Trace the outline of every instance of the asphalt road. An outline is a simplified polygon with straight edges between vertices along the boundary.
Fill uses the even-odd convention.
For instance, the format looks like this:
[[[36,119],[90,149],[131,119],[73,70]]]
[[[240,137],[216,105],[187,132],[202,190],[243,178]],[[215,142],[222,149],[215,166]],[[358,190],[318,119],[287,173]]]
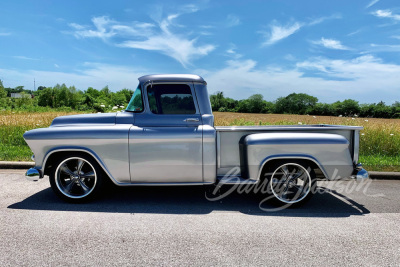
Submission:
[[[0,266],[58,266],[83,265],[112,266],[139,265],[184,266],[280,265],[303,266],[337,265],[398,266],[400,261],[400,181],[384,181],[372,180],[370,184],[361,185],[350,182],[320,184],[320,188],[330,187],[333,191],[315,195],[313,199],[302,208],[269,212],[264,210],[274,207],[264,203],[260,207],[258,198],[235,193],[218,201],[207,201],[202,187],[145,188],[111,188],[110,192],[98,201],[87,204],[74,205],[61,202],[52,192],[46,178],[36,183],[25,180],[22,170],[0,170]]]

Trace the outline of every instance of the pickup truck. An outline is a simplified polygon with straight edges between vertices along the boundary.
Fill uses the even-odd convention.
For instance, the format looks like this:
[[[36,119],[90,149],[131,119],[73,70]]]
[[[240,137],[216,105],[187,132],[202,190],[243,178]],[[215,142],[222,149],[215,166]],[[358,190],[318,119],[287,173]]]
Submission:
[[[108,180],[119,186],[140,186],[215,185],[237,184],[256,185],[264,184],[267,188],[263,192],[270,195],[277,203],[288,205],[299,205],[305,203],[314,193],[317,179],[326,179],[331,180],[345,178],[368,179],[368,172],[358,163],[359,155],[359,133],[362,127],[329,125],[250,126],[215,127],[205,79],[196,75],[148,75],[139,78],[139,84],[124,112],[63,116],[55,118],[50,127],[31,130],[23,134],[24,138],[34,154],[35,166],[27,171],[26,176],[29,180],[36,181],[48,174],[52,189],[61,199],[71,202],[80,202],[92,199],[105,189]]]

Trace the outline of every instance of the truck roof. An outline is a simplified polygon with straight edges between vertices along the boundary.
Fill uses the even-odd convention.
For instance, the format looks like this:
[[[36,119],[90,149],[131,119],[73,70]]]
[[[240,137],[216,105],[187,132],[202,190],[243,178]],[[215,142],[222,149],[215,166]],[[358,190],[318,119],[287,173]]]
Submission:
[[[205,83],[205,80],[201,77],[197,75],[189,74],[154,74],[152,75],[146,75],[139,78],[138,79],[140,83],[143,83],[149,81],[153,81],[172,82],[192,82]]]

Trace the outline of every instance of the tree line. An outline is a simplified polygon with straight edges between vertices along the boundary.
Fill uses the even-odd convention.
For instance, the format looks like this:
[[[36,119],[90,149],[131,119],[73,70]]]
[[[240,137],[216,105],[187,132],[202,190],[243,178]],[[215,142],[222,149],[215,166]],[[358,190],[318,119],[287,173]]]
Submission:
[[[211,106],[213,111],[226,112],[261,113],[312,115],[341,116],[353,116],[383,118],[400,118],[400,102],[398,101],[391,105],[387,105],[383,102],[368,104],[360,104],[357,100],[348,99],[330,104],[318,102],[318,98],[304,93],[292,93],[287,96],[278,98],[274,101],[265,101],[262,94],[255,94],[246,99],[237,100],[224,96],[223,92],[217,92],[210,95]],[[58,84],[53,87],[49,87],[39,86],[37,91],[26,90],[22,85],[14,88],[4,88],[2,81],[0,80],[0,109],[25,110],[34,111],[46,109],[57,109],[100,112],[106,112],[114,109],[122,109],[127,106],[134,91],[126,88],[116,92],[112,92],[107,86],[100,90],[90,87],[85,91],[78,90],[73,86],[68,87],[64,84]],[[20,98],[12,98],[11,93],[16,93],[20,94]]]
[[[398,101],[391,105],[387,105],[383,102],[368,104],[360,104],[357,100],[348,99],[341,101],[337,101],[331,104],[318,102],[318,98],[304,93],[292,93],[287,96],[278,98],[274,101],[265,101],[262,94],[255,94],[246,99],[241,100],[237,100],[224,96],[223,92],[217,92],[214,94],[210,95],[211,106],[213,111],[228,112],[259,113],[284,114],[314,115],[333,116],[356,116],[363,117],[386,118],[400,118],[400,102]]]
[[[78,90],[73,86],[68,87],[64,84],[58,84],[53,87],[49,87],[39,86],[37,91],[25,90],[22,85],[15,88],[6,88],[5,89],[0,79],[0,108],[4,109],[27,110],[44,110],[39,107],[45,108],[69,110],[104,112],[115,109],[123,109],[129,102],[134,90],[127,89],[123,89],[117,92],[113,92],[106,86],[100,90],[90,87],[84,91]],[[15,93],[20,95],[16,98],[12,98],[10,94]]]

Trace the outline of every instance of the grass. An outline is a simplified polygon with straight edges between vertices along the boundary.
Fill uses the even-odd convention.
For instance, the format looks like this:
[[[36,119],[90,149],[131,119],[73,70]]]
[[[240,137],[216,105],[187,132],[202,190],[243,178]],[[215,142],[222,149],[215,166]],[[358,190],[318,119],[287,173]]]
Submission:
[[[215,125],[221,126],[246,125],[282,125],[313,124],[329,124],[352,125],[364,126],[364,130],[361,131],[360,142],[360,160],[367,170],[382,171],[400,171],[400,119],[355,118],[322,116],[294,115],[264,114],[232,113],[226,112],[215,112]],[[0,160],[21,161],[30,160],[32,153],[22,137],[23,133],[29,129],[48,127],[55,117],[65,115],[78,114],[78,112],[68,112],[56,111],[37,113],[2,111],[0,115]]]
[[[56,111],[36,113],[3,111],[0,114],[0,160],[13,161],[29,161],[32,155],[30,148],[27,145],[22,136],[25,132],[32,129],[48,127],[54,118],[58,116],[77,114],[77,112],[56,112]]]

